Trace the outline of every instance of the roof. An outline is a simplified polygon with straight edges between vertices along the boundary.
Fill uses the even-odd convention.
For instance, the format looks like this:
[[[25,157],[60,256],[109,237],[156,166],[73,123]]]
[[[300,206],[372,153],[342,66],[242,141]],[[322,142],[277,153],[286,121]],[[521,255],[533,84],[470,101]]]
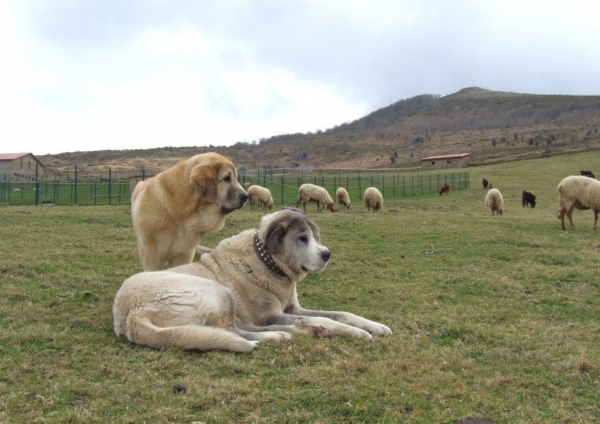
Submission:
[[[459,154],[455,154],[436,156],[432,156],[426,157],[421,159],[421,161],[433,161],[437,160],[456,159],[468,157],[471,153],[461,153]]]
[[[40,165],[44,166],[42,162],[31,153],[30,152],[26,152],[24,153],[0,153],[0,161],[5,161],[18,159],[22,157],[27,155],[31,155]]]

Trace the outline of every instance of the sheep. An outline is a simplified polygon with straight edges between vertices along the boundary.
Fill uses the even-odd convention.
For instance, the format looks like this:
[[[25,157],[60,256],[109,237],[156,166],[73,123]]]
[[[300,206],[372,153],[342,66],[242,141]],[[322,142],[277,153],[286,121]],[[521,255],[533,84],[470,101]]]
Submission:
[[[332,212],[336,211],[334,203],[327,191],[322,187],[307,183],[300,186],[298,190],[298,197],[296,205],[297,209],[301,202],[305,212],[306,210],[306,202],[317,202],[317,212],[320,212],[321,207],[326,208]]]
[[[595,176],[592,171],[588,170],[581,170],[580,173],[581,176],[587,176],[585,177],[595,178]]]
[[[522,195],[522,207],[528,207],[535,208],[536,202],[536,197],[534,193],[530,190],[523,190]]]
[[[488,192],[485,198],[485,205],[492,211],[492,216],[497,214],[498,215],[502,215],[504,210],[503,207],[503,198],[501,192],[497,189],[492,188]]]
[[[381,193],[376,187],[370,187],[365,190],[364,195],[364,204],[368,211],[377,212],[381,212],[383,205],[383,197]]]
[[[350,209],[351,205],[351,203],[349,195],[346,189],[342,187],[339,187],[336,191],[335,195],[336,199],[336,201],[338,204]]]
[[[255,185],[251,185],[247,190],[248,198],[250,205],[251,210],[255,210],[255,204],[259,202],[263,204],[263,210],[267,209],[271,210],[273,203],[273,199],[270,190],[261,186]]]
[[[488,187],[489,182],[488,181],[487,179],[483,178],[482,182],[483,186],[483,189],[487,189]]]
[[[576,230],[572,218],[573,209],[584,210],[593,209],[594,215],[594,221],[593,230],[597,230],[598,213],[600,210],[600,182],[594,179],[583,176],[568,176],[559,183],[557,190],[559,197],[559,208],[557,214],[557,218],[561,220],[561,228],[565,231],[564,216],[568,217],[572,230]]]
[[[444,193],[449,194],[450,187],[449,185],[445,183],[441,188],[439,194],[440,195],[442,195]]]

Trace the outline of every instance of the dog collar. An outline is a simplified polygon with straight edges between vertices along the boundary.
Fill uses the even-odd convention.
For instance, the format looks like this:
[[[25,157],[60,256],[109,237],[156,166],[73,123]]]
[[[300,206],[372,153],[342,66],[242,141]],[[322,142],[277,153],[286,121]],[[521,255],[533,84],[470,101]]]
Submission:
[[[269,253],[268,253],[264,244],[260,239],[258,230],[256,231],[253,239],[253,243],[254,249],[256,253],[263,263],[272,271],[282,277],[288,277],[286,273],[277,265]]]

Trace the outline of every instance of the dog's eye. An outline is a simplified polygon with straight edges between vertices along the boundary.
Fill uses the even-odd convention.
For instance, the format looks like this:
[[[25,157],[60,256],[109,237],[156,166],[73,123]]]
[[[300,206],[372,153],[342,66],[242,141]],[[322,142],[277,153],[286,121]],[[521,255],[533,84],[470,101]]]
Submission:
[[[308,243],[308,237],[303,235],[298,238],[298,241],[302,243]]]
[[[231,182],[231,175],[230,177],[229,175],[225,177],[224,180],[226,182]]]

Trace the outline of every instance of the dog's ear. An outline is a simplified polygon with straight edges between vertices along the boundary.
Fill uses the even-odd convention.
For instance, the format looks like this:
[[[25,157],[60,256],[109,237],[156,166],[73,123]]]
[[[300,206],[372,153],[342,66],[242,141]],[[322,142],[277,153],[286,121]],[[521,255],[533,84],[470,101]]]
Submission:
[[[283,239],[287,232],[290,225],[290,222],[286,220],[282,221],[280,220],[270,224],[265,233],[265,244],[267,252],[271,255],[277,254],[282,251]]]
[[[192,168],[190,175],[190,183],[194,185],[202,197],[209,202],[216,202],[217,198],[217,180],[219,169],[219,164],[202,162]]]

